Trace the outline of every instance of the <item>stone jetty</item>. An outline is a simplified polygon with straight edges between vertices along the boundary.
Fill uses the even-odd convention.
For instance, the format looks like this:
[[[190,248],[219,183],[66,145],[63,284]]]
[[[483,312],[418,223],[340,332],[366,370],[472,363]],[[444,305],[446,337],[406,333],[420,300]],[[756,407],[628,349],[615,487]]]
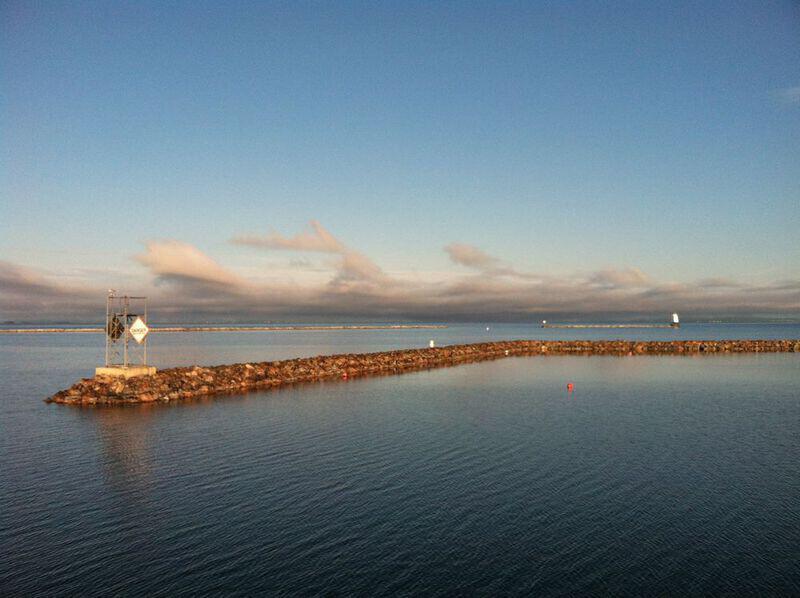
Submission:
[[[155,375],[131,378],[100,376],[81,380],[70,388],[59,392],[45,400],[49,402],[79,405],[119,405],[176,401],[221,394],[239,393],[293,384],[333,379],[345,379],[363,376],[394,374],[501,358],[509,356],[586,355],[698,355],[702,354],[800,352],[800,339],[792,340],[648,341],[548,341],[524,340],[470,344],[361,354],[345,354],[256,363],[247,363],[206,367],[195,366],[160,370]]]

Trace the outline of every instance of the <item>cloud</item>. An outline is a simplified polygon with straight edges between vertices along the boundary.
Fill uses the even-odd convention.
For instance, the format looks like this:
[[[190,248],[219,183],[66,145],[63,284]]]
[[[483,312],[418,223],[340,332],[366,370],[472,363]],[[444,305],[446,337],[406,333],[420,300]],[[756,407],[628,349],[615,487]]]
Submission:
[[[461,243],[452,243],[444,247],[444,250],[448,255],[453,263],[467,267],[478,272],[481,276],[502,277],[514,277],[522,279],[540,279],[543,277],[532,274],[521,272],[504,264],[501,260],[488,254],[479,248],[473,245]]]
[[[174,240],[147,242],[145,253],[135,256],[136,261],[145,266],[162,281],[174,281],[188,283],[201,283],[205,285],[215,285],[229,290],[248,286],[243,280],[221,266],[215,261],[197,248],[189,244]]]
[[[627,268],[623,269],[609,269],[596,272],[587,277],[590,284],[609,289],[627,289],[631,288],[644,287],[652,282],[649,276],[637,268]]]
[[[67,314],[76,315],[83,318],[101,313],[101,308],[97,308],[96,301],[98,296],[102,305],[103,291],[89,287],[67,286],[53,282],[35,270],[0,260],[0,319],[34,318],[38,321],[52,321],[62,318]]]
[[[496,267],[499,262],[497,258],[491,256],[475,246],[461,243],[453,243],[443,248],[454,263],[478,270],[487,270],[491,268]]]
[[[696,284],[700,287],[708,289],[723,289],[740,288],[744,285],[732,279],[721,277],[712,277],[698,280]]]
[[[22,267],[6,261],[0,260],[0,288],[2,288],[4,294],[13,295],[26,295],[35,296],[41,294],[49,295],[54,294],[60,294],[52,283],[47,282],[43,276],[30,269]]]
[[[774,291],[772,292],[791,291],[800,293],[800,279],[798,280],[789,280],[777,281],[769,285],[758,287],[753,287],[754,290],[761,291]]]
[[[789,104],[800,104],[800,86],[794,86],[779,90],[777,93],[777,97],[783,102]]]
[[[309,269],[316,267],[311,261],[306,259],[299,258],[290,260],[289,264],[292,268]]]
[[[336,276],[335,280],[339,282],[357,281],[386,282],[388,278],[379,266],[363,254],[356,252],[349,251],[342,254],[342,261],[339,271]]]
[[[301,252],[317,252],[335,254],[340,256],[335,274],[330,281],[330,286],[340,290],[351,287],[357,284],[388,284],[392,283],[379,266],[363,254],[349,248],[328,231],[316,220],[311,220],[310,224],[311,230],[299,233],[293,237],[287,237],[275,232],[263,237],[255,236],[243,236],[235,237],[232,242],[239,245],[245,245],[268,250],[272,249]]]
[[[278,233],[273,232],[265,236],[249,235],[237,236],[231,241],[236,244],[246,245],[268,249],[284,250],[306,252],[316,252],[340,254],[346,251],[346,247],[315,220],[311,220],[310,224],[311,230],[299,233],[293,237],[286,237]]]
[[[675,310],[685,318],[712,317],[748,317],[753,314],[779,314],[800,316],[800,280],[786,280],[754,286],[729,279],[708,278],[692,282],[660,281],[633,267],[549,277],[514,270],[474,246],[454,243],[445,248],[455,263],[471,267],[468,273],[455,272],[424,279],[387,273],[369,257],[350,248],[319,226],[313,236],[325,240],[326,250],[329,276],[302,277],[303,283],[295,282],[296,267],[276,272],[270,269],[267,277],[259,277],[257,268],[247,267],[248,278],[223,266],[194,246],[175,240],[151,241],[135,260],[147,268],[153,279],[150,288],[137,286],[135,292],[149,295],[152,316],[162,322],[192,321],[199,318],[221,322],[279,319],[298,320],[414,320],[423,321],[482,320],[537,321],[543,318],[567,320],[623,320],[629,318],[663,321]],[[86,285],[63,286],[36,271],[0,260],[0,318],[51,320],[76,314],[102,318],[105,289]],[[131,282],[117,278],[108,284],[124,290]],[[290,238],[276,236],[293,243],[303,235]],[[309,243],[295,243],[307,249]]]

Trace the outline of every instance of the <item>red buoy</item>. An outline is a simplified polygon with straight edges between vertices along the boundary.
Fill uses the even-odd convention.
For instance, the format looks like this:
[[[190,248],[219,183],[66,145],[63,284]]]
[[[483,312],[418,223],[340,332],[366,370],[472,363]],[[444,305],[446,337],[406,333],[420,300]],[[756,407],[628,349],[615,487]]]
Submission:
[[[570,382],[570,383],[567,384],[567,388],[568,392],[572,392],[574,389],[574,384]]]

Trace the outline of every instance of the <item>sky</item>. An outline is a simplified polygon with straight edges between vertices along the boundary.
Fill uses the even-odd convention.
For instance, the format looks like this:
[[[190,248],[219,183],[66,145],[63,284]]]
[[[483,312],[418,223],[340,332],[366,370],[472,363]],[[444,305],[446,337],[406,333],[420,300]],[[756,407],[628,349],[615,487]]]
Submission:
[[[800,318],[800,3],[791,1],[655,2],[44,2],[7,0],[0,5],[0,321],[84,320],[103,316],[105,290],[150,295],[154,313],[165,320],[492,320],[664,318],[677,309],[689,318]]]

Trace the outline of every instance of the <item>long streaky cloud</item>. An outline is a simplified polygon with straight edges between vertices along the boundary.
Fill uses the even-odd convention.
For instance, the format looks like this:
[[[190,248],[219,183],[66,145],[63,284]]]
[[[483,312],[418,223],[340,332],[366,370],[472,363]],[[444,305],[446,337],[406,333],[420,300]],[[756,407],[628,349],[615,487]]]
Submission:
[[[348,247],[327,230],[316,220],[312,220],[310,224],[311,230],[297,234],[293,237],[286,237],[275,232],[261,237],[252,235],[235,237],[232,241],[234,244],[251,246],[262,249],[302,252],[316,252],[340,255],[338,270],[330,281],[330,285],[340,291],[356,285],[373,284],[387,284],[391,282],[379,266],[363,254]]]
[[[462,243],[451,243],[443,248],[453,263],[470,268],[485,277],[508,277],[526,280],[543,280],[543,276],[522,272],[506,265],[498,258],[487,253],[474,245]]]
[[[148,242],[144,253],[135,256],[136,261],[145,266],[161,280],[212,285],[217,285],[226,289],[246,287],[247,283],[242,279],[219,264],[214,260],[192,245],[174,240]]]
[[[610,289],[618,289],[643,288],[652,285],[653,281],[650,277],[638,268],[626,268],[624,269],[608,269],[592,273],[588,278],[589,282],[600,287]]]
[[[293,237],[286,237],[278,233],[273,232],[265,236],[251,235],[236,236],[231,242],[241,245],[246,245],[268,249],[283,250],[303,252],[315,252],[341,254],[346,251],[346,247],[319,223],[313,219],[310,223],[311,230],[299,233]]]
[[[453,243],[445,246],[444,250],[449,256],[452,262],[460,265],[479,270],[485,270],[496,267],[499,263],[498,259],[486,253],[477,247],[472,245],[461,243]]]
[[[0,319],[6,319],[21,314],[43,321],[51,320],[62,317],[66,314],[85,313],[97,298],[103,298],[100,291],[87,286],[81,287],[59,284],[51,280],[46,276],[32,269],[23,267],[0,259]]]

